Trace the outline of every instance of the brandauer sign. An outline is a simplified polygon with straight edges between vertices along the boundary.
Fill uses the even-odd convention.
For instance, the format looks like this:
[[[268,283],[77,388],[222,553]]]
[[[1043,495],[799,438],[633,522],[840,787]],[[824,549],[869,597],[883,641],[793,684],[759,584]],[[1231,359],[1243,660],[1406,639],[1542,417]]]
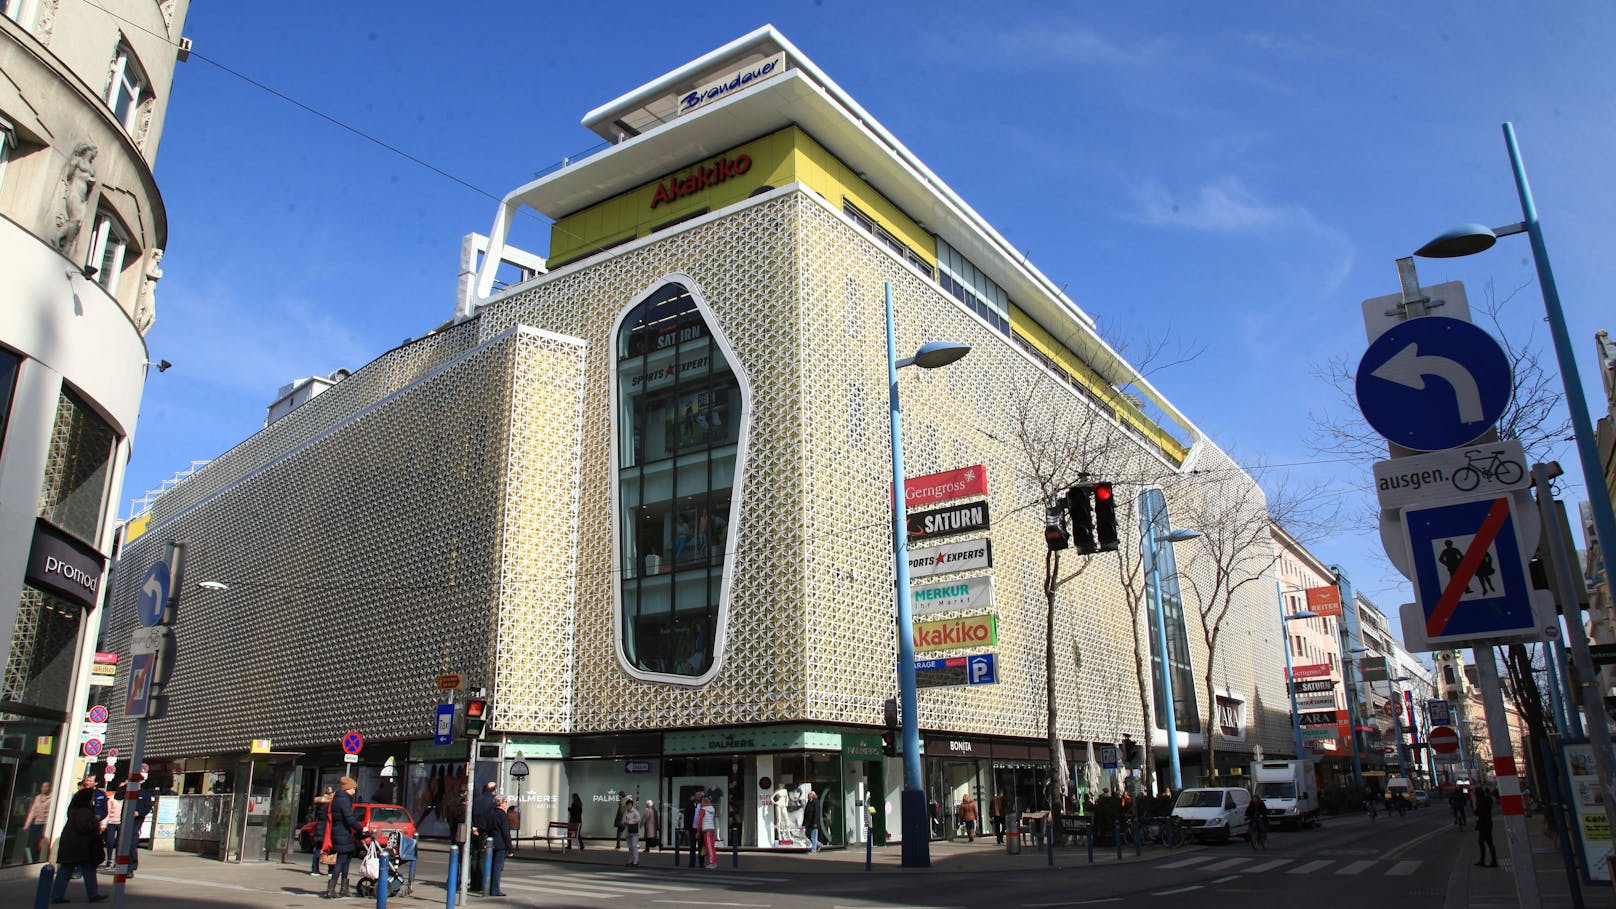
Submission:
[[[907,538],[910,543],[956,535],[989,528],[989,513],[986,501],[980,501],[909,514],[906,518]]]
[[[987,474],[984,464],[967,467],[904,480],[905,494],[905,509],[961,498],[987,494]]]
[[[991,543],[986,537],[957,543],[910,551],[906,554],[911,579],[986,568],[992,567]]]
[[[44,519],[37,519],[25,575],[27,583],[57,595],[87,608],[94,608],[98,601],[100,583],[105,571],[105,558],[97,551]]]
[[[916,653],[988,646],[996,644],[996,617],[993,613],[954,619],[921,623],[916,623],[913,627],[914,649]]]
[[[784,53],[780,52],[770,57],[724,75],[679,98],[678,113],[682,115],[709,103],[714,102],[755,83],[776,75],[785,69]]]

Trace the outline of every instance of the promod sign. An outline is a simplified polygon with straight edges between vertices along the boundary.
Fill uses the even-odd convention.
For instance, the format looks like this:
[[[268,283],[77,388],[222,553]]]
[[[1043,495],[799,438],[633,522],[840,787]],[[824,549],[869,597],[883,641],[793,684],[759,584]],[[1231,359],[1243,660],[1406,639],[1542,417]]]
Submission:
[[[996,644],[996,616],[992,614],[913,624],[914,653],[935,651],[982,647]]]

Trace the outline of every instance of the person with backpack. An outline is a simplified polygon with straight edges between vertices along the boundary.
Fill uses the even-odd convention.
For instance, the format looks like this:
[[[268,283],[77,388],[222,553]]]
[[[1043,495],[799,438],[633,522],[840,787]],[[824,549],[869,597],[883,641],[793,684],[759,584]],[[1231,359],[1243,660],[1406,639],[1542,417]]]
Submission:
[[[1475,825],[1480,853],[1479,858],[1475,865],[1479,867],[1498,867],[1496,849],[1493,839],[1492,811],[1493,813],[1491,794],[1485,786],[1477,789],[1475,796]]]

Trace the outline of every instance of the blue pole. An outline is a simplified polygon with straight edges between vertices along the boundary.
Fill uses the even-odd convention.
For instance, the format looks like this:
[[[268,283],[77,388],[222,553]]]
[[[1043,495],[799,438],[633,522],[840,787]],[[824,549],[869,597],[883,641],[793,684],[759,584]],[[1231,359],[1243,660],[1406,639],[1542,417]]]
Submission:
[[[458,844],[451,844],[449,851],[449,862],[446,883],[446,898],[445,909],[455,909],[455,902],[458,889],[458,879],[460,864]]]
[[[895,340],[895,325],[891,283],[884,284],[893,492],[893,544],[896,578],[895,589],[898,648],[898,672],[902,717],[904,782],[901,802],[902,818],[902,866],[907,867],[929,867],[929,834],[921,771],[917,697],[911,617],[911,587],[906,552],[907,535],[901,426]]]
[[[1506,121],[1502,126],[1510,157],[1542,295],[1564,389],[1585,482],[1593,493],[1588,498],[1600,542],[1600,557],[1606,579],[1616,578],[1611,569],[1611,551],[1616,545],[1616,516],[1609,496],[1602,494],[1603,466],[1599,457],[1594,429],[1589,419],[1588,408],[1540,224],[1512,124]]]
[[[481,880],[482,890],[485,896],[492,896],[491,876],[493,853],[493,841],[491,837],[486,837],[484,845],[484,859],[481,871]]]
[[[46,909],[52,899],[50,895],[55,875],[55,869],[53,865],[47,862],[40,870],[34,903],[34,909]]]
[[[1287,623],[1290,619],[1285,615],[1283,592],[1280,582],[1276,580],[1276,594],[1279,600],[1281,620],[1282,644],[1286,659],[1286,685],[1289,695],[1295,740],[1297,759],[1302,760],[1305,754],[1295,690],[1295,681],[1292,676],[1293,664],[1290,650]]]
[[[388,896],[391,861],[390,851],[387,847],[385,841],[379,841],[381,845],[378,857],[378,876],[376,893],[377,909],[386,909]]]
[[[1174,699],[1164,613],[1161,600],[1161,578],[1158,559],[1156,518],[1151,509],[1151,497],[1147,491],[1144,501],[1152,594],[1152,606],[1156,621],[1157,643],[1161,667],[1161,681],[1171,774],[1172,791],[1176,792],[1182,788],[1182,778],[1178,746]]]

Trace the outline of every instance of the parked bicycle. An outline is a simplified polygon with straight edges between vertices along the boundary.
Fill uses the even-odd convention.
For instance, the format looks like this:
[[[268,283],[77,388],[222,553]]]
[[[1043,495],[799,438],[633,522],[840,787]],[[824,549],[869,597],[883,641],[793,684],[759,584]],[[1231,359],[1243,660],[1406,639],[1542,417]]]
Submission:
[[[1465,451],[1466,464],[1453,472],[1452,482],[1456,489],[1467,492],[1476,489],[1484,477],[1505,485],[1511,485],[1520,481],[1524,475],[1523,466],[1518,462],[1503,458],[1503,449],[1491,451],[1490,456],[1484,457],[1481,448]]]
[[[1150,817],[1146,822],[1146,833],[1150,841],[1156,842],[1170,849],[1175,848],[1183,842],[1184,837],[1180,819],[1176,816]]]

